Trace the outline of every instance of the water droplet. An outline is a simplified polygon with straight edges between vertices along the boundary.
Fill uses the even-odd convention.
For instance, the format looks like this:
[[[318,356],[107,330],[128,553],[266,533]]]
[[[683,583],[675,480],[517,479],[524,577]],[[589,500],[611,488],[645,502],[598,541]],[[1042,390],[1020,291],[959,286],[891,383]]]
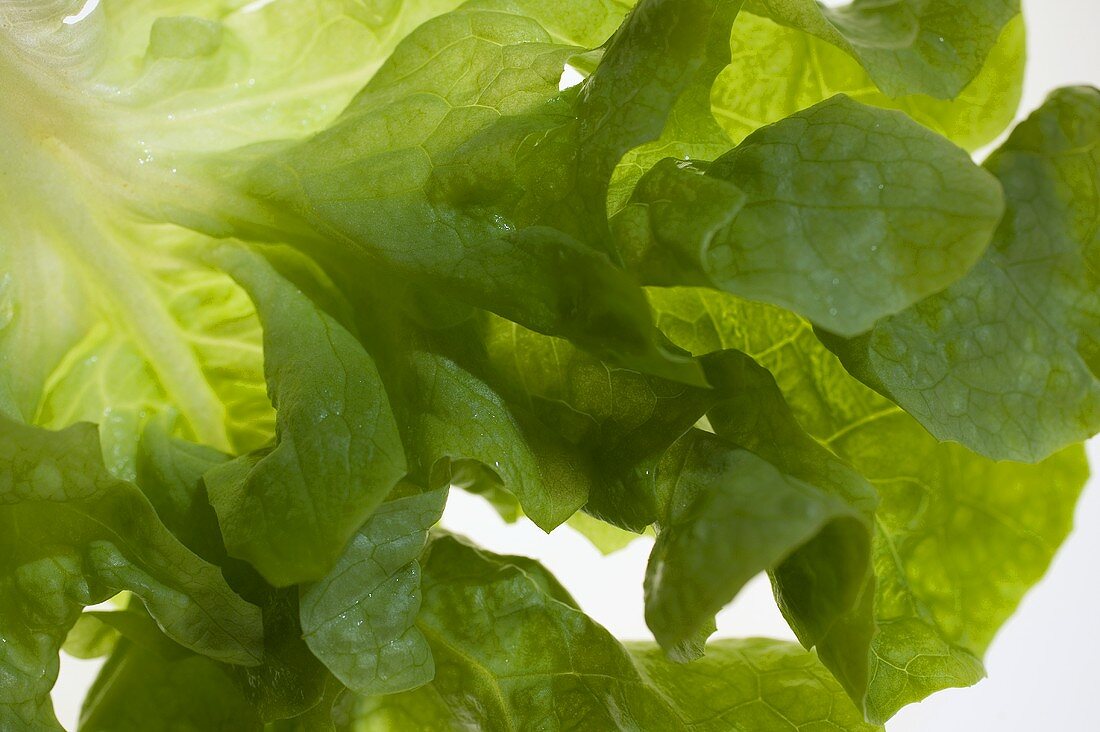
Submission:
[[[832,285],[836,286],[840,284],[840,282],[839,278],[834,277],[831,281]]]
[[[837,308],[830,308],[828,312],[830,316],[835,316],[839,313],[838,312]]]
[[[884,190],[885,186],[884,184],[879,184],[878,187],[879,190]]]

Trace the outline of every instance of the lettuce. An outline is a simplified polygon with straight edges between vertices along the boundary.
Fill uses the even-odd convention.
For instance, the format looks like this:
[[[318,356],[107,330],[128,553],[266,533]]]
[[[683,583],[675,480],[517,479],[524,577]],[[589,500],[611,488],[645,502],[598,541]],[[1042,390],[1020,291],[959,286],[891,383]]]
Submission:
[[[827,8],[809,0],[100,0],[0,0],[0,484],[0,729],[59,730],[49,697],[61,652],[108,659],[82,710],[81,730],[878,729],[902,706],[983,678],[983,652],[1064,541],[1088,470],[1081,443],[1100,431],[1100,90],[1060,88],[980,166],[967,153],[999,137],[1015,116],[1024,70],[1023,22],[1014,0],[905,0]],[[538,562],[490,553],[437,527],[450,490],[477,492],[509,518],[527,517],[546,532],[567,522],[610,551],[644,532],[657,534],[645,580],[645,615],[656,643],[622,643],[596,624]],[[770,574],[777,604],[800,642],[709,640],[717,613],[759,572]],[[116,595],[116,609],[83,611]]]

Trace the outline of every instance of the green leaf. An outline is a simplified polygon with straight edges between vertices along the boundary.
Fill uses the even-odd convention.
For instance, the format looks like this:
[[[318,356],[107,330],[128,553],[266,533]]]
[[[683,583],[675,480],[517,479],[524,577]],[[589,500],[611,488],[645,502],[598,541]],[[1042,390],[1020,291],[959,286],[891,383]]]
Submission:
[[[635,4],[634,0],[602,0],[595,2],[588,0],[467,0],[463,8],[482,9],[525,16],[536,21],[556,43],[589,48],[604,44],[620,26],[625,16]]]
[[[708,284],[740,296],[782,305],[835,332],[853,335],[867,330],[881,317],[896,313],[957,280],[982,255],[1000,219],[1004,207],[997,182],[962,151],[899,113],[875,109],[839,96],[751,134],[739,147],[707,166],[704,173],[678,165],[659,167],[640,182],[632,204],[615,219],[621,242],[643,279],[654,284]]]
[[[120,119],[123,138],[115,137],[112,153],[123,144],[143,143],[155,154],[173,150],[224,150],[254,142],[308,134],[326,126],[380,67],[399,41],[424,20],[458,6],[460,0],[385,0],[366,5],[356,0],[306,0],[257,4],[240,0],[168,0],[161,2],[105,2],[80,23],[62,25],[61,19],[80,10],[80,2],[50,0],[33,9],[6,9],[12,29],[11,40],[33,53],[51,70],[71,73],[87,96],[110,102],[116,108],[96,111]]]
[[[420,567],[417,559],[425,547],[428,530],[439,520],[446,500],[446,488],[424,493],[413,488],[413,492],[399,491],[380,507],[360,529],[332,571],[319,583],[303,587],[300,612],[303,636],[312,651],[346,687],[361,695],[386,694],[409,690],[430,681],[435,673],[428,642],[414,625],[420,606]]]
[[[984,258],[961,282],[878,325],[866,336],[849,343],[826,339],[855,376],[898,403],[939,439],[958,441],[992,458],[1037,461],[1100,430],[1100,278],[1100,240],[1095,223],[1100,194],[1100,91],[1088,87],[1056,91],[1047,103],[1022,124],[985,165],[1003,185],[1009,210]]]
[[[404,454],[383,386],[372,359],[352,335],[283,279],[258,254],[228,246],[213,254],[253,296],[264,325],[265,369],[277,415],[278,440],[274,448],[258,451],[213,469],[204,477],[230,554],[249,561],[276,587],[320,579],[334,565],[351,537],[405,473]]]
[[[229,557],[222,541],[216,514],[208,500],[202,476],[214,468],[225,465],[229,457],[170,437],[153,424],[142,439],[143,456],[139,463],[139,475],[144,480],[143,489],[167,525],[186,545],[205,559],[220,566],[231,587],[261,609],[263,623],[263,663],[246,669],[228,668],[224,670],[253,706],[257,715],[265,721],[295,717],[310,709],[321,698],[328,674],[303,640],[297,588],[281,590],[271,587],[247,564]],[[129,639],[141,642],[166,656],[163,645],[146,633],[139,637],[122,629]],[[117,627],[121,613],[103,615]]]
[[[148,715],[154,724],[172,728],[174,718],[187,728],[204,729],[190,715],[218,720],[226,715],[225,727],[215,725],[214,729],[234,729],[232,720],[245,719],[249,725],[308,717],[330,691],[343,686],[334,683],[302,642],[294,593],[263,587],[262,580],[243,581],[236,575],[235,583],[243,586],[249,597],[261,605],[264,616],[264,663],[247,669],[208,662],[167,638],[147,614],[131,608],[123,611],[86,613],[80,617],[117,629],[122,638],[88,695],[83,716],[108,729],[144,729],[138,722],[118,722]],[[137,695],[148,698],[170,693],[174,682],[182,686],[180,694],[192,704],[211,707],[197,712],[181,711],[172,704],[157,712],[144,710],[131,717],[125,703],[126,696]],[[125,669],[133,656],[142,659],[133,673]]]
[[[350,696],[342,684],[330,678],[326,684],[324,696],[315,706],[301,715],[288,719],[269,722],[265,728],[265,732],[336,732],[336,711],[334,707],[345,697]]]
[[[730,53],[711,55],[718,66],[698,75],[674,108],[659,139],[628,152],[616,171],[610,193],[610,210],[615,213],[626,203],[637,180],[663,158],[712,160],[755,131],[838,94],[846,94],[864,104],[903,111],[917,121],[971,151],[990,143],[1012,122],[1021,96],[1025,56],[1023,24],[1020,16],[1009,22],[984,61],[980,74],[953,99],[938,99],[911,89],[891,96],[881,91],[851,54],[796,28],[789,28],[754,13],[752,4],[738,16],[730,41]]]
[[[265,722],[295,719],[315,708],[333,683],[327,671],[306,645],[300,623],[297,590],[271,588],[252,570],[244,564],[228,558],[223,570],[233,588],[261,609],[263,624],[263,661],[257,665],[246,667],[217,663],[219,674],[239,690],[254,715]],[[109,612],[84,612],[77,625],[109,627],[115,631],[115,642],[120,637],[169,661],[181,660],[195,654],[166,637],[146,612],[132,606],[121,611]],[[109,676],[109,668],[102,673]]]
[[[518,557],[501,557],[479,551],[452,537],[435,539],[425,569],[425,607],[421,620],[437,654],[438,674],[432,683],[405,694],[347,699],[337,714],[340,732],[408,732],[459,729],[613,729],[792,730],[834,728],[856,731],[878,729],[863,723],[857,710],[814,656],[789,643],[761,640],[723,641],[710,645],[706,659],[687,665],[669,663],[653,643],[636,643],[624,648],[574,608],[572,600],[537,563]]]
[[[810,437],[798,423],[771,374],[742,352],[733,351],[707,358],[712,365],[706,370],[723,397],[706,414],[712,429],[722,438],[761,457],[783,472],[784,477],[813,487],[811,505],[838,512],[810,541],[795,549],[770,571],[773,587],[783,615],[805,647],[814,647],[845,689],[856,697],[867,683],[866,661],[868,646],[875,633],[873,603],[875,584],[871,558],[872,522],[878,503],[878,494],[865,478]]]
[[[978,75],[953,99],[941,99],[909,91],[900,96],[883,93],[857,60],[846,51],[801,30],[780,25],[768,18],[745,12],[740,15],[731,38],[733,62],[718,76],[711,93],[712,108],[721,126],[734,142],[739,142],[758,129],[841,93],[870,106],[901,110],[915,120],[966,149],[975,150],[993,141],[1013,120],[1022,94],[1026,52],[1024,25],[1021,15],[1006,24],[996,44],[990,50]]]
[[[53,0],[1,8],[4,87],[22,100],[0,114],[0,129],[7,143],[2,175],[24,183],[7,187],[0,208],[0,375],[0,411],[55,430],[80,421],[100,422],[108,467],[120,477],[133,478],[135,446],[147,418],[162,412],[177,416],[176,434],[223,450],[246,453],[270,439],[273,415],[264,392],[259,325],[247,296],[224,274],[211,271],[180,251],[203,239],[177,229],[140,222],[134,207],[156,222],[175,217],[220,235],[226,230],[213,213],[232,197],[217,181],[193,178],[177,159],[265,140],[306,135],[328,125],[410,29],[429,17],[452,8],[458,0],[424,0],[363,4],[357,0],[307,0],[259,5],[235,0],[103,3],[79,23],[61,23],[81,10],[78,2]],[[57,151],[41,143],[56,138]]]
[[[330,732],[340,729],[860,729],[941,688],[977,681],[985,648],[1065,538],[1086,469],[1076,442],[1099,428],[1095,228],[1097,91],[1063,90],[979,170],[961,149],[987,144],[1013,116],[1023,72],[1023,35],[1017,0],[854,0],[844,8],[803,0],[719,0],[103,0],[0,3],[0,140],[0,729],[58,729],[48,698],[62,642],[81,655],[111,655],[85,706],[85,729],[205,729]],[[702,655],[716,613],[754,572],[768,571],[782,612],[809,653],[766,641],[721,642],[694,665],[672,665],[647,644],[629,651],[583,614],[559,583],[531,559],[489,555],[431,529],[450,486],[472,491],[548,530],[568,521],[615,542],[658,528],[646,609],[659,638],[680,661]],[[82,613],[82,607],[128,589],[123,611]],[[570,68],[588,78],[562,91]]]
[[[411,34],[337,122],[322,134],[254,166],[244,185],[254,195],[292,211],[301,211],[313,228],[336,234],[329,242],[303,242],[323,263],[346,279],[347,261],[385,263],[394,273],[427,280],[460,298],[539,329],[583,335],[596,323],[605,331],[621,332],[622,350],[643,352],[652,336],[652,327],[637,289],[603,257],[562,232],[542,227],[518,229],[506,210],[492,211],[453,198],[472,196],[458,188],[465,180],[440,179],[436,169],[474,177],[478,190],[494,183],[500,156],[520,144],[514,125],[538,128],[568,123],[568,116],[542,114],[525,118],[555,97],[564,62],[576,48],[552,43],[544,28],[527,16],[468,9],[438,17]],[[485,145],[472,138],[488,130],[492,143]],[[513,127],[503,130],[493,124],[506,121]],[[399,136],[391,125],[401,119]],[[463,143],[473,150],[463,155]]]
[[[56,729],[48,695],[58,672],[57,654],[68,631],[77,620],[82,606],[97,604],[125,589],[135,592],[167,634],[188,648],[231,664],[255,664],[261,659],[259,612],[231,591],[216,568],[198,558],[177,541],[160,522],[149,503],[136,487],[111,476],[103,464],[95,427],[80,425],[55,433],[0,419],[0,562],[1,648],[0,722],[13,728]]]
[[[484,338],[489,362],[495,367],[494,378],[509,399],[529,408],[543,423],[593,458],[593,470],[611,474],[663,450],[698,419],[708,390],[649,375],[640,371],[603,362],[565,340],[542,335],[500,318],[490,317],[484,323]]]
[[[1088,473],[1081,448],[1070,448],[1036,465],[995,462],[957,445],[940,443],[897,407],[852,378],[814,336],[809,324],[784,310],[705,290],[671,289],[649,291],[661,327],[674,342],[699,354],[734,347],[751,355],[771,371],[798,421],[808,432],[869,480],[880,495],[873,558],[876,581],[874,613],[878,629],[869,658],[869,684],[856,700],[872,720],[885,720],[900,708],[947,687],[973,685],[985,674],[980,659],[995,633],[1043,574],[1071,527],[1074,506]],[[843,674],[826,659],[834,673]]]
[[[172,437],[163,420],[150,422],[141,438],[136,467],[138,485],[168,529],[188,548],[207,561],[224,567],[227,558],[216,514],[209,502],[202,476],[210,470],[227,462],[230,458],[219,451]]]
[[[843,690],[814,656],[792,643],[759,638],[739,640],[725,639],[708,644],[705,658],[688,665],[670,663],[655,644],[631,643],[626,645],[650,681],[675,703],[686,726],[698,732],[787,732],[818,730],[835,730],[847,732],[869,732],[883,729],[864,722],[860,713],[845,696]]]
[[[79,729],[83,732],[118,732],[122,730],[147,730],[151,732],[173,732],[179,730],[200,730],[244,732],[260,732],[264,727],[251,705],[218,665],[201,656],[187,655],[181,658],[166,658],[141,645],[124,640],[108,660],[90,691],[82,711]]]
[[[685,663],[698,656],[697,640],[713,631],[714,616],[758,573],[774,569],[801,549],[812,555],[803,584],[813,584],[832,597],[819,603],[841,616],[856,606],[870,573],[870,530],[862,517],[849,504],[789,475],[747,450],[737,448],[706,432],[693,431],[674,446],[657,467],[655,483],[668,496],[669,512],[660,529],[646,573],[646,620],[655,637],[674,659]],[[823,629],[832,625],[821,617],[810,621]]]
[[[805,647],[816,647],[845,687],[857,696],[867,684],[867,655],[875,630],[870,601],[874,587],[871,560],[872,520],[877,498],[868,482],[801,431],[770,374],[742,353],[731,351],[707,356],[707,373],[720,395],[706,413],[713,433],[694,429],[671,448],[656,465],[653,483],[664,512],[646,576],[646,620],[657,639],[674,660],[690,661],[702,653],[701,641],[714,630],[714,615],[735,597],[746,582],[763,571],[770,571],[781,610]]]
[[[260,718],[266,722],[295,718],[307,712],[317,705],[324,696],[330,676],[322,663],[313,654],[303,638],[300,616],[299,591],[295,588],[272,588],[251,571],[230,565],[226,574],[234,574],[234,583],[243,595],[262,608],[264,628],[264,661],[260,666],[227,669],[233,682],[242,692]]]
[[[607,632],[580,612],[562,588],[537,563],[520,558],[496,556],[476,549],[455,538],[442,537],[432,542],[424,567],[424,600],[418,624],[431,645],[437,668],[431,691],[417,690],[410,699],[432,699],[424,709],[410,712],[413,724],[440,724],[449,717],[464,726],[483,730],[596,728],[680,729],[679,721],[665,699],[645,684],[627,652]],[[377,713],[388,717],[386,701]],[[397,706],[408,709],[403,699]]]
[[[462,718],[456,715],[434,685],[430,684],[403,694],[362,698],[349,696],[345,702],[345,708],[340,710],[336,727],[339,732],[436,732],[467,729]]]
[[[697,86],[709,86],[718,72],[729,60],[729,33],[743,0],[642,0],[608,44],[601,60],[594,72],[586,81],[578,101],[579,136],[577,153],[580,176],[578,190],[583,200],[595,207],[600,226],[605,226],[607,197],[612,174],[627,152],[660,137],[670,115],[684,96]],[[654,29],[659,29],[660,40],[656,43]]]
[[[486,361],[484,335],[471,312],[457,323],[421,322],[425,313],[417,313],[430,301],[421,290],[403,294],[380,285],[377,297],[363,300],[362,311],[380,314],[363,322],[364,333],[381,359],[380,365],[406,449],[412,480],[433,489],[451,485],[491,495],[506,491],[522,504],[523,512],[547,532],[558,526],[587,502],[591,479],[588,469],[562,437],[539,422],[524,405],[503,395]],[[462,310],[457,304],[440,299],[441,306]]]
[[[946,99],[956,97],[977,75],[1005,25],[1020,12],[1018,0],[902,0],[885,4],[871,0],[855,0],[846,6],[830,8],[811,0],[749,0],[749,10],[818,37],[846,51],[861,63],[877,86],[890,96],[919,93]]]

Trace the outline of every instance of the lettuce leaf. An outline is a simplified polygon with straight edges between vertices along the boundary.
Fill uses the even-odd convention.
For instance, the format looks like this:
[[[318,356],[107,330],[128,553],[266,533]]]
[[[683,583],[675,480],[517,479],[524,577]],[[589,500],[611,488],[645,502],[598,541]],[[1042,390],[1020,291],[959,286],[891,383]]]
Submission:
[[[996,139],[1015,116],[1024,68],[1024,26],[1015,0],[858,0],[839,8],[805,0],[100,0],[0,1],[0,240],[0,728],[57,730],[49,698],[61,651],[109,660],[86,701],[81,729],[662,729],[875,729],[906,703],[981,679],[985,649],[1064,541],[1087,470],[1080,444],[1099,429],[1096,229],[1100,91],[1060,89],[980,167],[967,153]],[[492,554],[435,527],[452,488],[482,495],[509,519],[577,527],[607,552],[645,533],[656,537],[645,580],[645,615],[657,643],[622,644],[592,620],[546,570],[530,559]],[[803,647],[759,639],[710,641],[715,615],[759,572],[769,573],[777,605]],[[116,610],[82,610],[120,593]]]
[[[58,671],[57,653],[84,606],[95,605],[126,589],[138,596],[166,633],[183,645],[218,660],[238,664],[258,664],[262,657],[259,611],[232,591],[216,568],[193,554],[168,531],[137,487],[112,476],[103,465],[95,427],[84,423],[58,433],[26,426],[0,416],[0,522],[3,526],[0,604],[3,608],[0,666],[5,681],[0,690],[0,721],[11,728],[58,729],[48,697]]]
[[[835,663],[869,664],[867,687],[853,691],[872,719],[884,721],[901,707],[946,687],[972,685],[985,676],[980,656],[1030,587],[1043,575],[1057,548],[1070,531],[1075,503],[1088,475],[1082,448],[1069,448],[1035,465],[994,461],[955,444],[938,442],[905,412],[847,374],[836,357],[821,345],[808,322],[780,309],[703,290],[671,289],[650,291],[662,327],[674,341],[700,354],[735,347],[751,355],[771,371],[800,425],[875,486],[880,502],[875,513],[873,561],[876,585],[873,611],[877,627],[870,655],[846,656]]]
[[[960,442],[994,459],[1037,461],[1100,430],[1100,287],[1094,264],[1100,256],[1100,243],[1095,222],[1100,200],[1100,91],[1074,87],[1054,93],[985,164],[1005,189],[1008,211],[983,259],[965,278],[947,290],[877,324],[872,332],[849,343],[829,340],[852,373],[906,409],[939,439]]]

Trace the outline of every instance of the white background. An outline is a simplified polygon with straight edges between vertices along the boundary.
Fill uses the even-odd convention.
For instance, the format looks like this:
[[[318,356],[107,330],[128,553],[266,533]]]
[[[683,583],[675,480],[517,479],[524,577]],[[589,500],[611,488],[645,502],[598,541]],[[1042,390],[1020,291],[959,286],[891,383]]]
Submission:
[[[1100,480],[1093,478],[1079,507],[1075,532],[1059,554],[1048,576],[1028,595],[1018,613],[1003,629],[986,657],[989,678],[972,689],[946,691],[902,711],[888,726],[889,732],[1030,732],[1041,729],[1063,731],[1096,729],[1096,701],[1100,691],[1100,614],[1100,576],[1096,570],[1100,554]],[[651,541],[643,538],[607,559],[567,526],[547,536],[528,523],[506,526],[485,503],[455,490],[445,520],[449,527],[474,537],[490,550],[530,555],[544,562],[574,595],[585,611],[622,638],[650,638],[642,613],[642,579]],[[1100,86],[1100,0],[1024,0],[1029,30],[1030,65],[1021,112],[1026,113],[1040,104],[1052,88],[1081,82]],[[767,581],[758,577],[719,618],[719,635],[793,638],[772,601]],[[75,729],[80,703],[100,663],[63,658],[61,676],[53,694],[59,718],[68,729]],[[1100,471],[1100,441],[1090,444],[1090,460]]]

